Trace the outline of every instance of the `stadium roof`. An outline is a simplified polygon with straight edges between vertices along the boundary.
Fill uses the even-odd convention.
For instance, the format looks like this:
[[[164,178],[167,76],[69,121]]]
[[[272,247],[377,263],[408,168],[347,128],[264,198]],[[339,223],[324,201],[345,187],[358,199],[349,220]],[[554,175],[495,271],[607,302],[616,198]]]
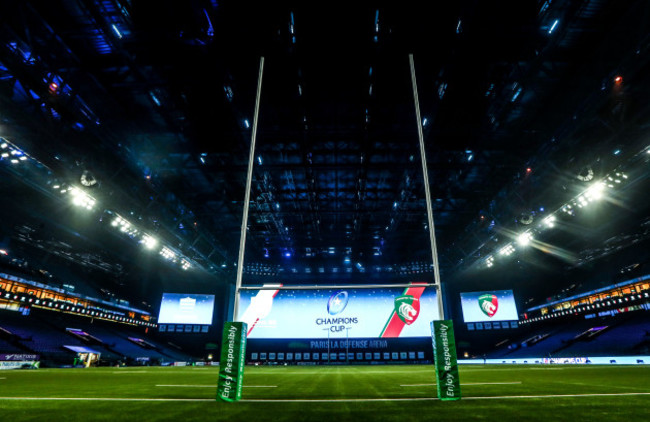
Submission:
[[[409,61],[414,56],[442,278],[474,288],[516,284],[531,299],[589,282],[608,284],[647,270],[648,206],[648,142],[650,65],[647,2],[621,0],[454,2],[427,7],[417,4],[328,3],[317,8],[273,2],[75,0],[45,1],[4,1],[0,10],[0,135],[5,139],[0,164],[3,199],[0,246],[35,269],[72,268],[104,294],[143,299],[157,290],[210,289],[234,282],[260,58],[265,57],[245,264],[245,283],[379,282],[432,279],[427,217]]]

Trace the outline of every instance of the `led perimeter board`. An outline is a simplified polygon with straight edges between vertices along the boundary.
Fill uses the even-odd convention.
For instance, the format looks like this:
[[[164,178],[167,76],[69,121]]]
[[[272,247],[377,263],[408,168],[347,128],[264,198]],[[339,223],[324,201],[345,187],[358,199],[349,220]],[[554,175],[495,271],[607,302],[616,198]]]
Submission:
[[[512,290],[500,290],[498,291],[468,292],[460,294],[463,317],[465,323],[480,322],[505,321],[510,321],[519,320],[514,297]]]
[[[422,286],[415,283],[408,287],[333,289],[293,289],[245,290],[241,291],[238,320],[248,323],[248,339],[302,339],[325,338],[379,338],[430,337],[430,321],[439,318],[436,289],[430,286]]]
[[[215,295],[193,294],[163,293],[158,321],[159,324],[186,324],[211,325],[213,320],[214,301]]]

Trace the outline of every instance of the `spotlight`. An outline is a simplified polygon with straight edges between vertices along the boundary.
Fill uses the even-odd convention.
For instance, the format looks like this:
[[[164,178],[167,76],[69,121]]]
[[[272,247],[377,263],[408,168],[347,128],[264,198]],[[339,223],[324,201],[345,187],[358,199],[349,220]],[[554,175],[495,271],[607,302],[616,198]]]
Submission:
[[[544,219],[543,222],[548,228],[550,228],[554,227],[555,220],[556,220],[555,216],[551,215]]]
[[[176,257],[176,255],[173,251],[166,247],[163,247],[160,252],[160,255],[164,258],[171,261],[175,261]]]
[[[585,195],[588,199],[593,200],[601,199],[603,196],[603,192],[605,188],[605,184],[602,182],[597,182],[589,187],[585,193]]]
[[[152,249],[158,244],[158,240],[146,234],[144,236],[143,234],[142,242],[147,249]]]
[[[515,248],[511,245],[513,244],[509,244],[499,250],[499,254],[504,256],[508,256],[515,252]]]
[[[522,246],[524,246],[529,245],[532,239],[532,234],[529,232],[524,232],[517,237],[517,242]]]
[[[619,85],[622,84],[623,80],[622,76],[618,75],[614,78],[614,80],[615,84]]]
[[[191,265],[190,264],[187,260],[183,259],[181,262],[181,267],[183,270],[187,270],[189,269]]]
[[[78,188],[73,187],[68,191],[72,197],[72,201],[74,205],[85,208],[90,211],[94,206],[97,201],[91,197],[87,194]]]

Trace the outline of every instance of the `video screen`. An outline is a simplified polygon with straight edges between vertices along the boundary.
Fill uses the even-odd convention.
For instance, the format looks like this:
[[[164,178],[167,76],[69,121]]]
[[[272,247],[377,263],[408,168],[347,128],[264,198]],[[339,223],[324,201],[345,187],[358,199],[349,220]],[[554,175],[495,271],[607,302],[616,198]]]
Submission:
[[[403,288],[333,289],[305,290],[292,289],[246,290],[241,292],[238,320],[248,323],[248,337],[255,339],[269,339],[292,338],[308,339],[319,338],[379,338],[430,337],[430,321],[439,319],[436,289],[414,283],[408,287]]]
[[[498,291],[468,292],[460,294],[463,317],[465,323],[503,321],[508,321],[519,320],[514,297],[512,290],[500,290]]]
[[[213,320],[214,301],[215,295],[191,294],[163,293],[158,322],[160,324],[188,324],[211,325]]]

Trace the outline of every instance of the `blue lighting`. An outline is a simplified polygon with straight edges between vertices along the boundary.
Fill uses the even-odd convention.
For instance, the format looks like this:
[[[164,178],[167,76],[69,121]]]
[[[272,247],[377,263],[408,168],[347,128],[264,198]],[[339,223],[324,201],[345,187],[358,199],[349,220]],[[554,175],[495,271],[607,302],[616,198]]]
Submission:
[[[157,106],[160,106],[161,104],[160,100],[157,97],[153,92],[150,92],[150,96],[151,98]]]
[[[270,254],[268,250],[268,249],[265,248],[264,251],[264,256],[265,258],[269,258]]]
[[[559,20],[556,19],[551,26],[548,32],[548,34],[551,34],[556,28],[559,23]]]
[[[261,156],[258,156],[258,164],[261,165],[263,164],[263,161]]]
[[[230,86],[226,85],[225,87],[224,85],[224,90],[226,97],[229,102],[232,102],[234,95],[232,88]]]
[[[284,256],[288,258],[292,257],[291,256],[291,252],[287,251],[288,252],[285,252]]]
[[[426,126],[428,122],[428,120],[429,119],[425,118],[423,120],[423,126]]]
[[[244,125],[246,129],[250,128],[250,124],[248,119],[245,119],[244,121]]]
[[[346,264],[350,264],[351,260],[349,259],[351,258],[346,256],[344,259],[344,263]]]
[[[208,13],[204,8],[203,10],[205,15],[208,23],[208,28],[206,32],[206,33],[209,37],[213,37],[214,35],[214,29],[210,19]]]
[[[199,158],[202,164],[205,164],[206,163],[205,158],[201,156],[200,158]]]
[[[515,102],[521,93],[522,92],[522,88],[520,86],[515,92],[512,97],[511,100],[511,102]]]
[[[468,158],[467,159],[468,162],[471,162],[473,159],[473,154],[469,154]]]
[[[619,149],[616,150],[612,153],[615,155],[619,155],[621,152],[621,150]]]
[[[114,32],[119,39],[122,39],[123,36],[115,24],[112,24],[112,28]]]

